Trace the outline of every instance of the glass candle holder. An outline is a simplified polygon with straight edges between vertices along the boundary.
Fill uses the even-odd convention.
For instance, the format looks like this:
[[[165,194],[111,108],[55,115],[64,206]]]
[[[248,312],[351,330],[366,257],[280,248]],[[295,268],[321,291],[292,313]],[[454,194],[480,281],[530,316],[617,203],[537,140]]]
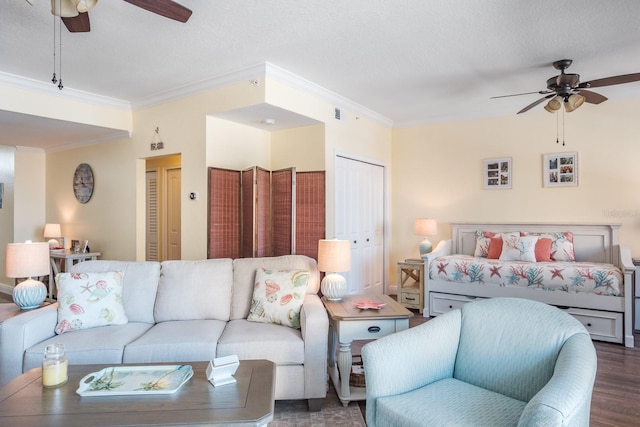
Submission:
[[[43,387],[48,388],[52,388],[60,386],[64,384],[68,381],[68,362],[65,353],[64,345],[60,344],[50,344],[45,347],[42,369],[42,379]]]

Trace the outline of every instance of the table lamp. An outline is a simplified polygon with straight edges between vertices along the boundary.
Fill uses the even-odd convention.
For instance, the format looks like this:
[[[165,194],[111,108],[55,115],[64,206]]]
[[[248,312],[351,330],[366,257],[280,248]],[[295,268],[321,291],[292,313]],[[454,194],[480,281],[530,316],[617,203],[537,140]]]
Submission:
[[[33,277],[48,275],[50,271],[49,256],[49,244],[45,242],[41,242],[33,243],[28,241],[24,243],[8,243],[6,249],[6,264],[5,273],[7,277],[14,278],[28,278],[15,286],[13,292],[13,301],[22,309],[31,309],[39,307],[45,299],[47,295],[47,289],[43,283],[32,278]]]
[[[437,225],[436,220],[432,219],[424,218],[419,218],[415,220],[414,227],[414,233],[425,237],[423,241],[420,243],[419,250],[421,256],[422,256],[432,251],[432,244],[427,237],[437,235]]]
[[[338,272],[346,272],[350,270],[350,257],[351,253],[349,240],[345,240],[331,239],[329,240],[321,239],[318,245],[318,270],[327,273],[321,283],[321,290],[326,299],[332,301],[340,301],[347,291],[347,284],[346,279]]]
[[[47,223],[45,226],[43,236],[46,240],[47,237],[51,239],[47,241],[50,247],[51,248],[57,248],[60,246],[60,242],[56,239],[62,237],[61,228],[60,224]]]

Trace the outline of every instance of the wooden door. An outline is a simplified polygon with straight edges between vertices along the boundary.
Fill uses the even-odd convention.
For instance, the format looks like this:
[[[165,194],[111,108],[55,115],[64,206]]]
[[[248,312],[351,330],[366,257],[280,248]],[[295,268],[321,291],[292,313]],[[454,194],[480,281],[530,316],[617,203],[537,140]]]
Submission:
[[[384,278],[384,166],[338,156],[336,160],[335,177],[336,181],[335,222],[335,238],[344,239],[351,241],[351,270],[347,273],[343,273],[347,280],[349,293],[374,294],[384,294],[383,276]]]
[[[165,229],[166,235],[165,260],[181,260],[181,168],[172,168],[166,170],[166,225]]]
[[[159,204],[158,181],[158,174],[157,170],[147,170],[146,175],[146,261],[159,261],[159,216]]]

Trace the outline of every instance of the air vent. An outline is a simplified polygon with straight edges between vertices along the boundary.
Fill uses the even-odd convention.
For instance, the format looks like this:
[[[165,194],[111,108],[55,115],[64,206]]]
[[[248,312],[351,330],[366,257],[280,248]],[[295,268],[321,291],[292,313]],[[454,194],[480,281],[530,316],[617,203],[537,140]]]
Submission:
[[[336,107],[335,106],[334,112],[334,116],[336,120],[342,120],[341,116],[341,112],[340,108]]]

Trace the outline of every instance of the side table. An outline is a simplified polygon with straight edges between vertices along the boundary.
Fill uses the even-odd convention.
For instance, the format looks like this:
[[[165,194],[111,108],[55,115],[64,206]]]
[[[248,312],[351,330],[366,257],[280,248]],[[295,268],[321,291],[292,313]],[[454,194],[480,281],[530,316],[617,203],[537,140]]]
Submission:
[[[76,263],[91,260],[97,260],[101,253],[99,252],[80,252],[78,253],[66,250],[61,252],[50,251],[50,257],[51,269],[49,277],[49,290],[48,288],[49,296],[48,294],[49,300],[53,299],[54,280],[56,275],[61,272],[68,272],[69,268]]]
[[[398,301],[407,308],[418,309],[420,313],[423,313],[424,305],[424,285],[425,265],[422,260],[406,260],[403,262],[398,262],[397,268],[398,274],[398,284],[397,293]]]
[[[351,345],[354,340],[370,340],[380,338],[393,333],[408,329],[411,312],[387,295],[350,295],[345,297],[340,301],[328,301],[323,296],[322,300],[328,312],[330,327],[329,331],[328,364],[329,373],[339,398],[345,407],[350,401],[366,399],[366,387],[350,387],[349,380],[353,359],[352,361]],[[355,303],[367,300],[386,304],[380,309],[358,309]],[[336,354],[339,342],[338,358],[336,367]]]

